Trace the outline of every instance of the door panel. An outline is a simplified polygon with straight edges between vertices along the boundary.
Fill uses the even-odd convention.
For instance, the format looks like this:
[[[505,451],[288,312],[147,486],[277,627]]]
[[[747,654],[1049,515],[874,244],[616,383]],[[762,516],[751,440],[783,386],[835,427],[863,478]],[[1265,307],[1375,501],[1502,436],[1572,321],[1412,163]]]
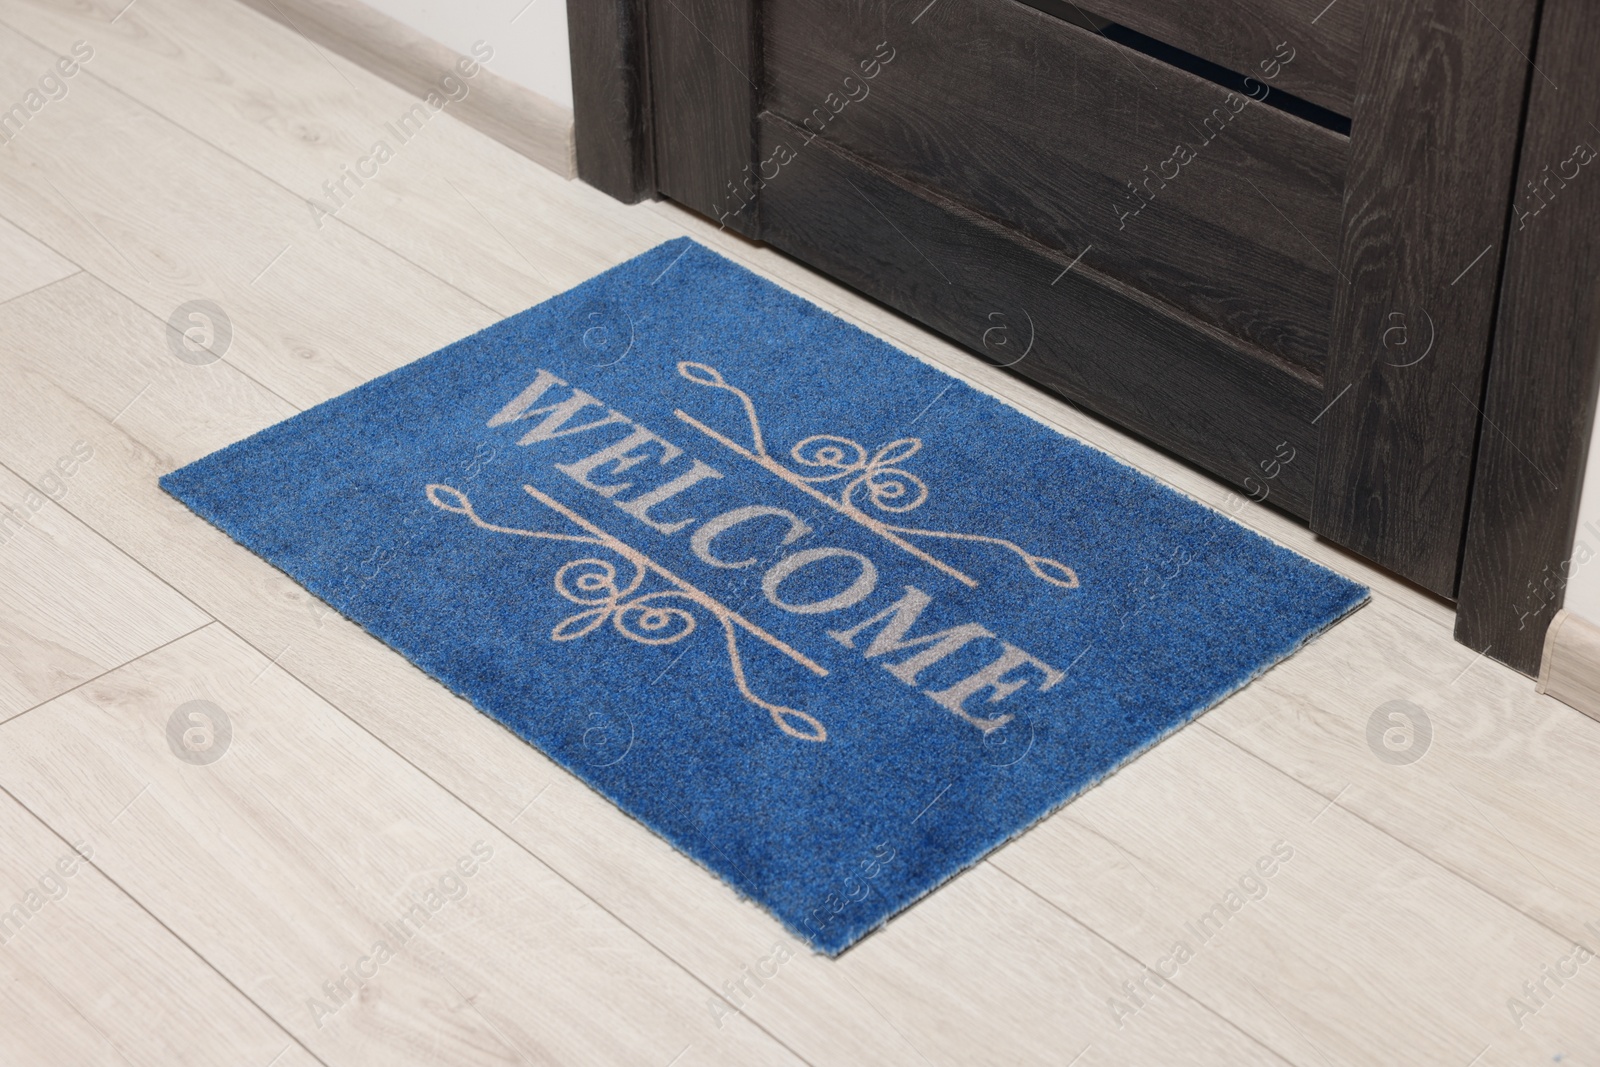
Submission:
[[[749,183],[754,165],[754,117],[760,72],[759,57],[755,36],[756,6],[749,0],[671,0],[646,6],[653,159],[657,190],[751,238],[759,235],[759,201]]]
[[[1324,457],[1313,514],[1312,529],[1446,597],[1456,594],[1495,303],[1504,251],[1522,107],[1533,72],[1528,65],[1537,5],[1531,0],[1392,0],[1374,5],[1357,110],[1340,260],[1341,277],[1326,382],[1330,410],[1321,422]]]
[[[1286,363],[1265,361],[1220,332],[1207,330],[1080,264],[1062,274],[1070,260],[844,152],[768,113],[758,119],[764,159],[784,145],[792,156],[782,177],[762,190],[765,237],[772,243],[1017,372],[1242,485],[1248,477],[1259,496],[1302,516],[1308,513],[1316,460],[1316,433],[1311,421],[1322,404],[1322,389],[1311,375]]]
[[[764,108],[817,132],[831,143],[941,193],[1071,258],[1088,247],[1084,262],[1252,345],[1318,372],[1325,360],[1348,139],[1011,0],[942,0],[913,24],[891,32],[883,28],[900,10],[846,0],[782,0],[766,6],[763,20]],[[894,58],[868,79],[859,64],[877,55],[880,40]]]

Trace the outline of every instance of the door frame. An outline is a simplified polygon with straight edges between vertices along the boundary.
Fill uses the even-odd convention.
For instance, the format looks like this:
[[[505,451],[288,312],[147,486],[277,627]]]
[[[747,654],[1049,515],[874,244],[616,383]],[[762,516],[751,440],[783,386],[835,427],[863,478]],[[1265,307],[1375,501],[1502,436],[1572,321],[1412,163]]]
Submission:
[[[1600,47],[1600,28],[1585,0],[1545,0],[1531,67],[1532,83],[1522,143],[1492,357],[1490,361],[1454,632],[1459,641],[1529,675],[1539,672],[1546,631],[1564,601],[1569,579],[1589,558],[1575,546],[1579,508],[1600,383],[1600,156],[1600,107],[1600,68],[1592,59]],[[1577,164],[1576,143],[1587,142],[1589,164]],[[1600,554],[1600,539],[1580,546]],[[1582,168],[1568,181],[1569,166]]]

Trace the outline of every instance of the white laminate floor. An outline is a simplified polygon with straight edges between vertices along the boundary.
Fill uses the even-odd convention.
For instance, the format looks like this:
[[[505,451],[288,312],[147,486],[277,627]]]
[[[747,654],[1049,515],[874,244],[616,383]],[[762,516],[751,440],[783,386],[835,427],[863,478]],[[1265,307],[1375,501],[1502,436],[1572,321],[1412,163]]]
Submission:
[[[1533,692],[1532,682],[1452,642],[1449,607],[1381,574],[1290,522],[788,260],[664,203],[626,207],[544,170],[445,115],[434,118],[327,220],[308,206],[411,105],[403,93],[240,4],[219,0],[0,0],[0,107],[22,100],[78,41],[92,54],[0,147],[0,507],[16,507],[0,548],[0,1064],[451,1064],[1025,1064],[1600,1065],[1600,965],[1585,946],[1600,947],[1600,724]],[[659,242],[684,233],[1374,588],[1375,602],[1064,810],[921,902],[835,962],[811,955],[756,907],[158,490],[158,475],[548,297]],[[223,359],[202,366],[174,357],[167,320],[197,299],[220,308],[232,331]],[[222,758],[200,765],[174,757],[168,723],[190,701],[207,701],[232,731]],[[1372,714],[1395,700],[1428,718],[1422,758],[1399,764],[1368,742]],[[402,941],[388,931],[459,862],[474,873],[446,884],[443,904]]]

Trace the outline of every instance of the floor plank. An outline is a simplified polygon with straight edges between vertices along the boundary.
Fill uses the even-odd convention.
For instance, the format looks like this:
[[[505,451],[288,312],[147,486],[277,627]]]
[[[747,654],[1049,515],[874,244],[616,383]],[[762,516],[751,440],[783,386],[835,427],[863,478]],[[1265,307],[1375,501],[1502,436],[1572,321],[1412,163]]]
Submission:
[[[1514,975],[1567,954],[1571,940],[1529,918],[1207,729],[1191,729],[1175,735],[1066,810],[1003,850],[991,861],[1139,958],[1144,966],[1125,975],[1143,986],[1118,997],[1116,1012],[1128,1028],[1143,1024],[1140,1002],[1165,996],[1169,981],[1297,1063],[1468,1063],[1486,1047],[1512,1048],[1523,1036],[1505,1007]],[[1566,1038],[1583,1037],[1572,1022],[1600,1014],[1600,981],[1570,986]]]
[[[209,617],[62,509],[58,501],[70,498],[75,477],[94,460],[93,445],[79,438],[29,483],[0,466],[0,588],[5,589],[4,610],[0,612],[0,722],[205,624]]]
[[[36,116],[0,157],[0,215],[99,276],[164,322],[175,317],[186,330],[190,301],[212,301],[211,349],[191,352],[194,361],[216,354],[263,381],[298,407],[309,406],[483,327],[498,318],[492,310],[339,223],[308,230],[306,203],[161,118],[92,76],[92,62],[75,78],[72,92]],[[51,52],[0,26],[0,100],[15,97],[53,60]]]
[[[703,1007],[711,992],[511,841],[222,626],[212,624],[5,725],[0,782],[67,840],[93,840],[96,864],[328,1064],[640,1063],[679,1063],[786,1064],[799,1061],[742,1018],[718,1028]],[[180,758],[174,737],[197,730],[194,759]]]
[[[1591,938],[1584,925],[1600,917],[1600,857],[1593,846],[1600,803],[1600,733],[1594,721],[1553,699],[1536,694],[1528,679],[1452,641],[1448,633],[1412,625],[1411,617],[1382,599],[1340,625],[1336,640],[1318,642],[1206,716],[1205,727],[1306,783],[1321,794],[1569,938]],[[1416,746],[1398,755],[1417,757],[1406,763],[1385,761],[1382,732],[1393,729],[1394,744]],[[1405,719],[1388,720],[1394,706],[1420,726],[1406,733]],[[1381,722],[1376,744],[1368,729],[1375,715]]]
[[[90,0],[69,6],[45,0],[19,0],[0,13],[0,20],[53,49],[66,49],[74,39],[90,37],[97,42],[97,58],[85,69],[300,197],[297,241],[311,241],[330,224],[309,207],[310,202],[507,315],[527,307],[667,238],[667,228],[647,208],[625,209],[588,187],[569,181],[455,120],[447,110],[428,119],[414,135],[397,123],[417,101],[393,85],[253,11],[202,0],[145,0],[109,26],[124,0]],[[566,195],[613,206],[614,212],[589,212],[580,225],[556,206]],[[347,178],[380,140],[394,153],[371,178]],[[530,182],[546,192],[530,198]]]
[[[0,914],[0,1061],[16,1064],[133,1064],[154,1067],[225,1063],[263,1067],[299,1067],[316,1062],[308,1052],[113,883],[98,868],[100,840],[92,837],[61,838],[5,793],[0,793],[0,906],[8,910]]]
[[[0,218],[0,303],[49,284],[75,272],[77,267],[9,223]]]

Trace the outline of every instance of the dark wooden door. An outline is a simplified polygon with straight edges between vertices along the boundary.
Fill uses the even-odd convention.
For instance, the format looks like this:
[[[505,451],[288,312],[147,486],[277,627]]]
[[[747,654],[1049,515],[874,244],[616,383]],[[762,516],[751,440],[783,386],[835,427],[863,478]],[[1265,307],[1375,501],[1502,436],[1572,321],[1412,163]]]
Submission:
[[[630,0],[571,3],[574,38],[605,42],[604,64],[575,55],[580,175],[625,199],[661,194],[792,254],[1028,378],[1140,434],[1436,593],[1455,596],[1535,22],[1534,0],[1129,0]]]

